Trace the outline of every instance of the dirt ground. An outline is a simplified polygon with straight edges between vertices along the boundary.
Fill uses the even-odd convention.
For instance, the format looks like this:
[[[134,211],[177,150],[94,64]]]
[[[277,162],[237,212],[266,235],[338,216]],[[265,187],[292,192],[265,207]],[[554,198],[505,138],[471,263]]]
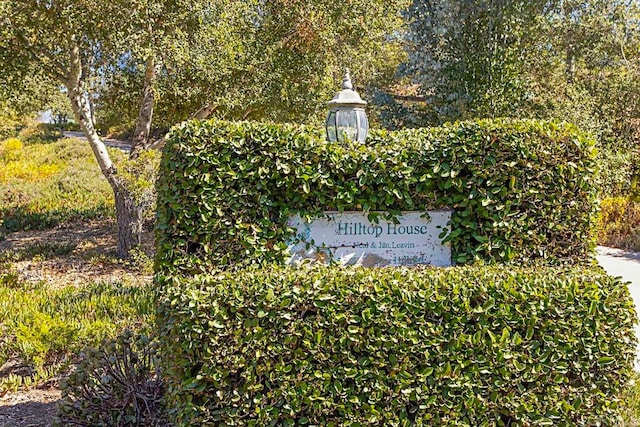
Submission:
[[[30,282],[41,282],[64,285],[74,284],[79,285],[92,281],[110,282],[125,279],[133,279],[140,280],[141,271],[132,263],[125,263],[116,259],[116,226],[112,219],[66,224],[49,230],[18,232],[9,234],[4,241],[0,241],[0,254],[9,251],[16,253],[20,260],[12,264],[21,279]],[[152,233],[146,233],[143,244],[144,252],[149,256],[152,252]]]
[[[45,389],[37,389],[16,393],[8,393],[7,395],[0,397],[0,427],[30,427],[51,426],[56,412],[56,403],[60,398],[60,391],[56,388],[49,388]]]
[[[127,280],[144,281],[151,281],[151,274],[134,261],[124,262],[116,259],[116,229],[114,220],[109,219],[80,223],[66,224],[50,230],[9,233],[4,241],[0,241],[0,256],[16,260],[11,262],[11,267],[21,280],[32,282],[44,282],[52,286],[82,285],[91,281],[120,282]],[[39,388],[0,395],[0,427],[22,427],[51,426],[56,412],[56,403],[60,398],[61,394],[54,380]],[[152,234],[145,235],[144,252],[150,255],[152,248]],[[0,368],[0,375],[4,376],[15,371],[8,363]]]

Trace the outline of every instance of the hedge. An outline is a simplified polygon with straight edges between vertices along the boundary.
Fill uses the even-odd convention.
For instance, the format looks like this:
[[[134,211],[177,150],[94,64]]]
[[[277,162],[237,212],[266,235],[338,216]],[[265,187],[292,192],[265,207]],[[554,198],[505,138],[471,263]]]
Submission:
[[[635,311],[626,286],[597,268],[567,267],[510,268],[488,266],[441,269],[305,267],[299,269],[278,267],[221,272],[206,278],[187,279],[163,291],[159,318],[165,319],[161,333],[169,404],[178,425],[266,426],[283,425],[359,426],[458,425],[611,425],[616,422],[617,399],[632,369],[635,345],[633,330]]]
[[[428,129],[410,129],[397,132],[372,131],[365,145],[328,143],[319,131],[300,126],[244,122],[192,121],[174,128],[167,138],[158,185],[158,244],[157,267],[163,271],[184,274],[206,272],[212,268],[284,260],[286,256],[286,241],[294,235],[286,220],[292,215],[319,216],[323,210],[383,212],[390,218],[403,211],[421,211],[446,207],[454,209],[450,226],[442,236],[451,246],[454,263],[462,264],[480,260],[491,262],[521,262],[540,258],[550,262],[580,260],[590,257],[595,246],[593,230],[596,192],[593,180],[594,142],[569,124],[526,120],[481,120]]]

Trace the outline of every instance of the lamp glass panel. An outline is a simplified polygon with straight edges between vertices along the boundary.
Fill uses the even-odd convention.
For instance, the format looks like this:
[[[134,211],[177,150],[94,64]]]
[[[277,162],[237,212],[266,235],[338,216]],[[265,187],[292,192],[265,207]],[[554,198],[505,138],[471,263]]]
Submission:
[[[354,141],[356,138],[358,129],[357,124],[357,116],[355,110],[340,110],[336,112],[336,129],[337,137],[340,142],[344,142],[348,140]]]
[[[326,125],[327,139],[331,142],[336,142],[337,140],[336,129],[336,113],[335,111],[331,111],[328,116],[326,121]]]
[[[368,132],[368,120],[366,114],[364,110],[358,110],[357,112],[359,120],[359,126],[357,134],[358,140],[358,142],[362,142],[361,143],[365,142],[366,137]]]

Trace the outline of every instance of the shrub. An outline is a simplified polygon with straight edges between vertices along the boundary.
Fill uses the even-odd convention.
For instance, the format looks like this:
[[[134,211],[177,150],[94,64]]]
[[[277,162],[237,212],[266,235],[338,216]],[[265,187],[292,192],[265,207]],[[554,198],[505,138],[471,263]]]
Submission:
[[[601,203],[601,208],[598,231],[598,244],[636,251],[640,251],[640,201],[635,201],[629,198],[621,197],[603,199]]]
[[[81,131],[81,128],[79,124],[75,122],[69,121],[63,124],[63,130],[66,131]]]
[[[286,242],[294,233],[286,224],[290,215],[317,216],[324,210],[386,212],[392,217],[402,211],[419,211],[447,207],[455,209],[444,240],[451,244],[454,262],[461,264],[476,260],[521,262],[540,258],[550,261],[588,259],[595,245],[594,226],[596,203],[592,172],[594,168],[594,142],[570,125],[551,122],[507,120],[483,121],[458,123],[431,129],[410,129],[397,132],[373,131],[365,145],[328,143],[319,131],[302,127],[243,122],[195,121],[173,128],[165,147],[158,184],[158,267],[167,271],[177,269],[182,273],[207,272],[211,267],[276,260],[280,262],[285,258]]]
[[[45,180],[55,174],[61,169],[59,165],[53,164],[44,164],[38,165],[30,160],[23,160],[21,161],[11,161],[7,163],[0,172],[0,183],[6,182],[15,179],[27,182],[35,182]]]
[[[45,366],[55,366],[69,359],[86,346],[96,346],[107,338],[113,337],[126,328],[148,328],[152,323],[155,309],[153,291],[149,288],[124,284],[111,285],[103,283],[92,283],[81,286],[50,287],[44,284],[29,284],[21,281],[17,275],[11,272],[9,263],[0,263],[0,367],[10,358],[17,358],[37,370]]]
[[[180,282],[179,286],[164,288],[158,317],[164,320],[160,332],[169,403],[178,425],[386,425],[612,425],[617,419],[618,398],[632,371],[635,349],[635,311],[626,285],[597,268],[503,267],[460,267],[445,269],[303,267],[254,269],[226,272]]]
[[[598,152],[597,158],[598,166],[599,188],[600,197],[607,198],[627,197],[635,195],[640,196],[639,180],[640,178],[640,165],[638,161],[640,154],[640,146],[636,149],[620,149],[616,150],[608,148],[604,148]]]
[[[28,123],[18,132],[18,137],[29,144],[36,143],[41,143],[54,142],[63,137],[63,133],[57,125],[45,123]]]
[[[621,425],[632,427],[640,425],[640,373],[635,372],[621,398],[621,413],[623,421]]]
[[[4,107],[0,101],[0,139],[8,138],[16,135],[22,125],[21,121],[15,112],[8,111]]]
[[[93,426],[141,426],[150,427],[167,425],[163,412],[162,399],[164,390],[157,366],[157,344],[145,335],[134,336],[130,331],[126,331],[115,340],[108,341],[98,349],[88,349],[76,369],[62,384],[63,398],[58,404],[58,413],[55,425],[66,426],[70,425]]]

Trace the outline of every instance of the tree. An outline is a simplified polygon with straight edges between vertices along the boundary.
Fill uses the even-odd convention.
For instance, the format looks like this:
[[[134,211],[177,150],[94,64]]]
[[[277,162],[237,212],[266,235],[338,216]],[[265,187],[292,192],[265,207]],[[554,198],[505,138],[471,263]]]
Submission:
[[[424,120],[430,123],[469,117],[516,116],[571,118],[599,135],[618,118],[638,114],[638,87],[633,83],[638,69],[640,28],[637,2],[630,0],[563,0],[524,2],[517,0],[485,0],[478,2],[451,0],[441,2],[416,0],[408,10],[408,60],[403,67],[404,75],[419,85],[419,91],[428,107]],[[621,131],[627,125],[615,126]],[[584,122],[589,116],[593,123]]]
[[[24,121],[34,119],[40,112],[59,105],[62,107],[59,83],[51,80],[32,69],[29,73],[23,76],[3,76],[0,80],[0,139],[4,136],[13,133],[17,127],[22,126]]]
[[[599,153],[602,196],[627,196],[640,191],[636,183],[640,180],[640,111],[640,4],[632,0],[596,0],[582,1],[564,0],[556,2],[548,12],[541,26],[539,45],[546,47],[531,65],[530,73],[536,82],[533,115],[540,117],[557,117],[571,121],[592,133],[599,141]]]
[[[591,131],[606,145],[628,144],[639,130],[631,122],[640,115],[640,94],[638,80],[640,76],[640,15],[637,2],[612,0],[571,1],[563,0],[556,3],[548,12],[540,28],[539,46],[545,46],[531,63],[529,72],[537,83],[536,88],[537,104],[541,113],[547,115],[562,114]]]
[[[518,0],[485,0],[477,2],[450,0],[443,2],[415,0],[409,9],[408,60],[403,69],[407,82],[416,83],[423,102],[412,108],[390,102],[397,114],[390,119],[408,121],[418,125],[435,124],[443,121],[478,117],[511,116],[560,119],[570,121],[593,134],[599,141],[603,171],[616,171],[603,181],[614,183],[608,191],[614,194],[624,194],[630,191],[630,176],[639,174],[636,159],[640,153],[640,6],[636,0],[563,0],[523,2]]]
[[[340,2],[328,0],[263,0],[261,4],[254,41],[250,48],[251,58],[265,58],[267,61],[251,61],[250,65],[255,72],[249,74],[245,87],[254,88],[244,113],[252,117],[263,117],[275,120],[300,122],[321,121],[326,115],[326,104],[338,89],[346,67],[350,68],[357,88],[368,96],[377,88],[388,86],[393,81],[396,68],[404,58],[402,42],[403,24],[401,11],[409,5],[407,0],[355,0]]]
[[[529,85],[523,72],[529,47],[529,39],[535,34],[537,18],[547,3],[546,1],[498,0],[485,0],[474,2],[457,0],[435,1],[415,0],[406,14],[409,22],[408,43],[409,57],[402,70],[411,80],[419,85],[419,91],[426,101],[428,108],[426,121],[434,125],[447,120],[478,116],[491,117],[507,115],[526,103]]]
[[[195,115],[202,117],[212,114],[221,118],[310,122],[319,122],[326,112],[325,105],[339,86],[345,67],[351,67],[359,90],[369,91],[389,84],[399,63],[404,58],[400,34],[403,23],[400,11],[407,6],[408,1],[355,0],[348,2],[297,0],[256,0],[243,2],[228,8],[223,19],[217,19],[215,10],[204,11],[201,19],[216,25],[201,26],[194,31],[182,34],[179,45],[180,53],[168,55],[157,78],[156,126],[166,127]],[[132,123],[133,100],[129,95],[129,104],[118,103],[114,113],[112,99],[123,100],[123,86],[139,89],[143,66],[130,62],[128,67],[117,70],[118,85],[110,85],[100,97],[104,102],[106,118],[125,117]]]
[[[393,36],[402,22],[399,12],[405,0],[352,0],[346,3],[308,0],[202,0],[194,2],[161,0],[89,0],[81,2],[70,0],[0,0],[0,63],[4,73],[25,74],[25,66],[37,69],[64,85],[77,121],[87,137],[104,175],[114,192],[118,225],[118,254],[123,257],[139,240],[142,218],[129,190],[110,158],[96,129],[96,120],[112,103],[127,114],[118,115],[134,123],[131,154],[133,158],[152,144],[152,119],[159,112],[157,123],[164,128],[190,117],[205,117],[213,112],[227,118],[265,118],[283,120],[319,119],[319,112],[335,90],[345,66],[352,66],[361,86],[384,81],[391,76],[402,53],[397,37]],[[123,93],[119,82],[134,91]]]
[[[130,249],[141,242],[142,216],[130,190],[114,165],[95,127],[95,90],[102,82],[107,70],[118,68],[123,60],[128,57],[143,58],[145,63],[142,95],[139,100],[136,126],[131,153],[133,158],[148,145],[155,98],[154,85],[164,49],[171,46],[178,29],[187,29],[199,25],[197,8],[208,8],[209,2],[196,3],[177,1],[146,1],[92,0],[80,2],[70,0],[28,1],[0,0],[0,62],[3,74],[22,77],[35,68],[47,77],[58,82],[64,86],[76,119],[89,141],[101,170],[114,192],[118,232],[118,255],[126,258]]]

